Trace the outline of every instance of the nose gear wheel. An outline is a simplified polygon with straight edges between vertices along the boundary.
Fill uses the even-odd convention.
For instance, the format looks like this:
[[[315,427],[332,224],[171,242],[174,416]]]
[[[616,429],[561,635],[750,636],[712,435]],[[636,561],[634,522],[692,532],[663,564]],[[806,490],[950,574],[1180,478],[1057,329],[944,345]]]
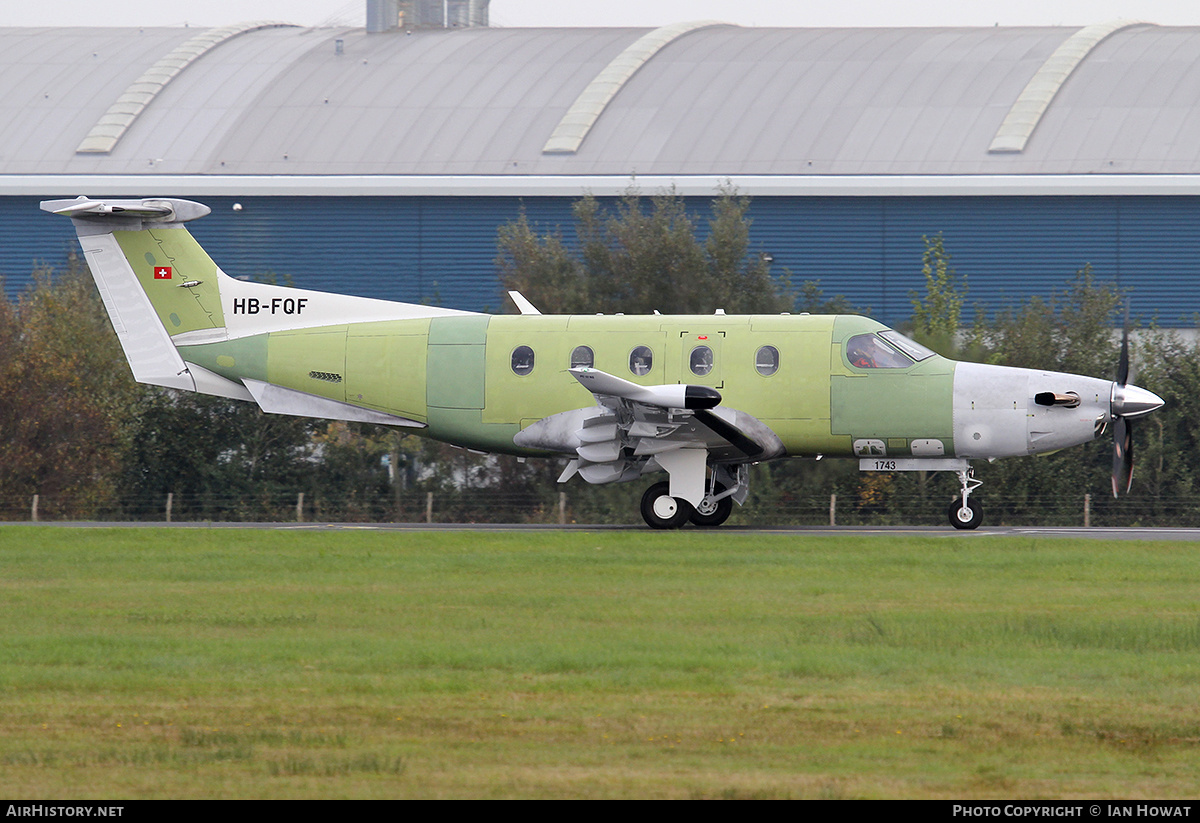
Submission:
[[[970,499],[970,494],[982,485],[982,481],[976,480],[970,467],[957,472],[962,487],[961,498],[952,503],[948,511],[948,515],[951,525],[958,529],[968,530],[977,528],[982,522],[982,506],[975,500]]]
[[[976,529],[982,521],[982,507],[977,501],[971,500],[964,506],[960,501],[956,500],[951,505],[948,511],[950,522],[956,529]]]

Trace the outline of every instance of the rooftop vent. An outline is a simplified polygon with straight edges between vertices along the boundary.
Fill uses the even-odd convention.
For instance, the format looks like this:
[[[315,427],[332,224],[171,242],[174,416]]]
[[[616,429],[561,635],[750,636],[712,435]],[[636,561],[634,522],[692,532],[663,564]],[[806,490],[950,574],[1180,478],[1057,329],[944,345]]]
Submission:
[[[404,30],[479,27],[488,27],[488,7],[491,0],[366,0],[366,28],[369,33],[378,33],[400,29]]]

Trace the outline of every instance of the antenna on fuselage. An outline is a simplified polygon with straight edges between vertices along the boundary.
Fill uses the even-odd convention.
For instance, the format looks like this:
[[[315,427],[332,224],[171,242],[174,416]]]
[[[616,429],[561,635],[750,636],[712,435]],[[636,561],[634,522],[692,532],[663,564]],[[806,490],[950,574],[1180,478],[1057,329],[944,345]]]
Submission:
[[[508,294],[522,315],[541,315],[542,313],[526,298],[518,291],[509,289]]]

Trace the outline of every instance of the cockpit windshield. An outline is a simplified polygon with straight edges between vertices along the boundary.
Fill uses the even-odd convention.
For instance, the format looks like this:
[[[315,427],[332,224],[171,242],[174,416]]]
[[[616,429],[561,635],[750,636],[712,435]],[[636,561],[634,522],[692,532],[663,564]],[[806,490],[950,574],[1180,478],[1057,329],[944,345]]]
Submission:
[[[919,362],[935,355],[936,353],[924,346],[893,330],[879,332],[879,335],[915,361]]]

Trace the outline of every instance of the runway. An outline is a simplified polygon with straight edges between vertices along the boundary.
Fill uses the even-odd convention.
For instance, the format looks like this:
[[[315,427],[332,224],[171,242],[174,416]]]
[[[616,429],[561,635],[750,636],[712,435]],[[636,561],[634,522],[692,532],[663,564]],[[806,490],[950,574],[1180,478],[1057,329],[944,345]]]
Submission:
[[[956,530],[948,526],[846,526],[830,527],[808,526],[731,526],[707,530],[717,534],[785,534],[799,537],[858,536],[900,537],[917,536],[944,538],[1031,537],[1092,539],[1097,540],[1143,540],[1189,542],[1200,542],[1200,528],[1084,527],[982,527],[976,530]],[[360,530],[381,531],[460,531],[545,532],[549,531],[618,532],[650,532],[645,525],[469,524],[383,523],[211,522],[201,521],[175,522],[81,521],[44,521],[35,523],[11,523],[3,525],[30,525],[46,528],[103,528],[254,529],[320,531]],[[686,527],[687,533],[701,530]]]

